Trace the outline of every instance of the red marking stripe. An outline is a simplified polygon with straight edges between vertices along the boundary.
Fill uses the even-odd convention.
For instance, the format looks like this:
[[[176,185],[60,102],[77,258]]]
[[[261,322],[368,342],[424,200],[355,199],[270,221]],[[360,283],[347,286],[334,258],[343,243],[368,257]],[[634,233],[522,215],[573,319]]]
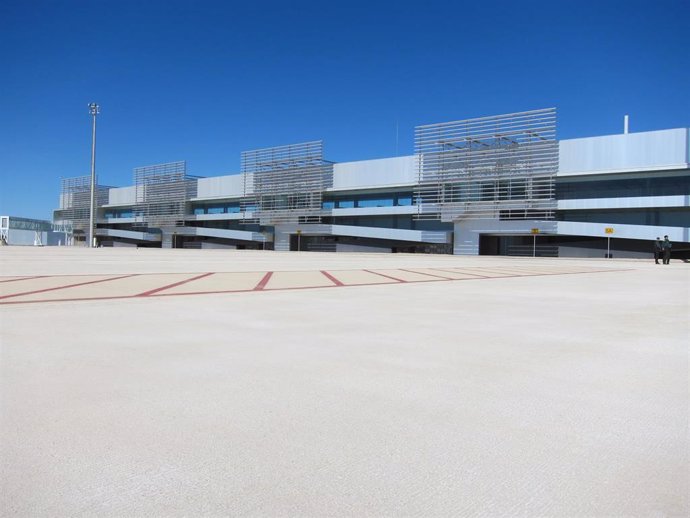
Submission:
[[[17,304],[46,303],[55,302],[73,302],[99,300],[134,299],[138,297],[135,295],[125,295],[123,296],[106,296],[56,299],[33,300],[27,301],[0,301],[0,305]],[[205,295],[227,293],[239,293],[262,290],[269,280],[273,272],[268,272],[255,288],[247,290],[223,290],[208,292],[164,293],[153,295],[157,297],[162,296]],[[597,273],[631,271],[633,269],[626,268],[622,269],[607,269],[578,272],[552,273],[542,275],[564,275]],[[334,287],[336,286],[306,286],[302,287],[277,288],[276,291],[285,290],[292,290],[313,289]],[[407,281],[383,274],[367,270],[361,270],[377,275],[389,278],[397,281],[403,283],[411,282],[412,283],[425,281]],[[502,279],[507,277],[486,277],[477,275],[476,278],[464,279],[447,279],[452,281],[475,280],[479,278],[496,279]],[[106,279],[99,281],[91,281],[79,284],[87,284],[112,280],[129,277],[142,274],[133,274],[114,278]],[[381,286],[381,283],[366,283],[354,285],[344,285],[344,287],[373,286]],[[38,290],[38,292],[64,288],[65,287],[57,287],[44,290]],[[448,271],[452,271],[435,268],[433,270]],[[540,274],[536,274],[533,276],[540,276]],[[186,282],[194,279],[188,279]]]
[[[453,278],[444,276],[436,275],[428,273],[420,272],[408,269],[401,269],[399,270],[403,271],[416,274],[428,276],[440,279],[449,280],[454,280]]]
[[[344,286],[344,283],[343,283],[332,275],[326,271],[322,271],[320,272],[337,286]]]
[[[467,275],[479,278],[489,278],[486,276],[482,275],[473,273],[469,273],[464,271],[458,270],[454,270],[438,268],[433,268],[433,270],[441,271],[451,273],[458,273],[463,275]],[[462,280],[460,279],[452,279],[455,280]]]
[[[139,275],[140,274],[129,274],[126,275],[105,279],[90,281],[61,286],[56,287],[30,291],[17,293],[8,295],[0,296],[0,299],[3,299],[20,296],[46,292],[85,285],[111,281],[124,278],[131,277]]]
[[[264,276],[259,282],[253,289],[252,291],[257,291],[264,290],[264,289],[268,283],[273,273],[274,272],[267,272]]]
[[[12,279],[0,280],[0,283],[12,282],[40,278],[45,277],[41,275],[37,275],[39,276],[33,276],[23,277]]]
[[[519,276],[532,275],[528,273],[527,274],[519,270],[515,270],[503,268],[487,267],[483,267],[482,270],[487,272],[502,275],[515,276]],[[535,274],[540,276],[540,273]]]
[[[394,280],[403,283],[409,282],[408,281],[398,278],[388,275],[370,270],[364,269],[363,271],[377,275]]]
[[[213,272],[209,272],[187,279],[174,283],[161,287],[137,294],[136,296],[140,297],[149,296],[156,293],[181,285],[185,284],[189,282],[203,278],[208,276],[213,275]]]

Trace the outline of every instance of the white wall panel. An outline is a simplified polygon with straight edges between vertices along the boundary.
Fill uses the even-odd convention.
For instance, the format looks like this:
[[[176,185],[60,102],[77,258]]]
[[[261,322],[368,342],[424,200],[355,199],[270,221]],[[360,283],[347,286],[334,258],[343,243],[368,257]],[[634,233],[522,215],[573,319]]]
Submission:
[[[35,231],[31,230],[18,229],[10,228],[8,231],[8,237],[7,242],[11,245],[33,246],[35,241]],[[40,232],[42,241],[46,236],[46,232]]]
[[[152,233],[120,229],[104,228],[98,228],[96,231],[96,235],[101,237],[105,236],[125,238],[148,241],[161,241],[161,235]]]
[[[240,174],[198,179],[197,186],[197,197],[194,199],[240,197],[244,194],[244,175]],[[248,187],[251,186],[252,177],[247,178],[248,183]]]
[[[332,216],[336,217],[347,216],[358,216],[381,215],[395,215],[416,214],[418,210],[417,206],[410,205],[408,206],[376,207],[341,208],[336,208],[331,210]]]
[[[557,223],[559,235],[566,235],[604,237],[634,239],[648,240],[652,241],[658,236],[668,235],[671,242],[686,242],[690,241],[690,228],[623,224],[614,223],[564,222],[561,221]],[[613,234],[606,234],[606,228],[614,228]]]
[[[108,205],[132,205],[136,203],[136,186],[128,186],[130,187],[112,188],[109,189]]]
[[[334,164],[334,170],[333,189],[353,189],[400,184],[406,184],[417,183],[417,171],[415,155],[399,157]]]
[[[242,214],[244,213],[222,213],[218,214],[207,214],[189,215],[184,218],[188,221],[192,221],[196,220],[198,221],[229,220],[241,220],[246,217],[251,217],[252,213]]]
[[[624,134],[579,139],[561,140],[559,148],[559,176],[608,172],[650,170],[657,169],[688,168],[688,128]]]
[[[674,196],[625,197],[617,198],[570,199],[558,201],[558,210],[604,209],[622,209],[645,208],[678,207],[690,207],[690,195],[676,195]]]

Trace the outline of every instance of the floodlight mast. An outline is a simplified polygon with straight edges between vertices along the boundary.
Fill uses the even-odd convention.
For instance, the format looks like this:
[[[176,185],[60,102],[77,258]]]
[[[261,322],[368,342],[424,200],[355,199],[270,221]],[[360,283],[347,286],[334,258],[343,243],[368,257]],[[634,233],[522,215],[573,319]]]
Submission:
[[[89,231],[88,235],[89,239],[89,248],[95,247],[95,176],[95,162],[96,140],[96,117],[100,112],[100,108],[98,104],[94,103],[87,104],[92,118],[92,142],[91,165],[90,203],[90,208]]]

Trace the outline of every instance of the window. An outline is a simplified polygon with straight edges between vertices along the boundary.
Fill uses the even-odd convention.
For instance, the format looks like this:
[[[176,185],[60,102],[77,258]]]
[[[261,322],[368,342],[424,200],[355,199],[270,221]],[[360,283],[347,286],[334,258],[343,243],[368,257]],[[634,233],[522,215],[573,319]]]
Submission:
[[[113,219],[118,218],[133,218],[135,213],[130,209],[126,209],[124,210],[117,210],[105,212],[104,217]]]
[[[577,181],[568,179],[558,180],[556,190],[558,199],[579,199],[602,198],[627,197],[664,196],[683,194],[687,195],[690,191],[690,176],[672,176],[668,177],[662,177],[632,178],[615,180],[589,180]]]
[[[393,198],[382,198],[380,199],[368,199],[358,200],[357,206],[362,208],[369,207],[388,207],[393,206]]]

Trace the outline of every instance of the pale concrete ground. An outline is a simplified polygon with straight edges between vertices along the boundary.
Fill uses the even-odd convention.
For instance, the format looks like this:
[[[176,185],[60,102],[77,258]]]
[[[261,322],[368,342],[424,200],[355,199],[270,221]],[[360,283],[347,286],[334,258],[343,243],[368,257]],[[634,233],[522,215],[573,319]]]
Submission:
[[[565,274],[335,288],[29,304],[0,306],[1,441],[0,512],[7,516],[402,516],[685,516],[689,515],[688,361],[690,264],[655,265],[653,261],[528,259],[410,255],[324,254],[205,250],[95,250],[0,247],[0,276],[348,270],[354,280],[362,269],[476,268],[495,272],[516,270]]]

